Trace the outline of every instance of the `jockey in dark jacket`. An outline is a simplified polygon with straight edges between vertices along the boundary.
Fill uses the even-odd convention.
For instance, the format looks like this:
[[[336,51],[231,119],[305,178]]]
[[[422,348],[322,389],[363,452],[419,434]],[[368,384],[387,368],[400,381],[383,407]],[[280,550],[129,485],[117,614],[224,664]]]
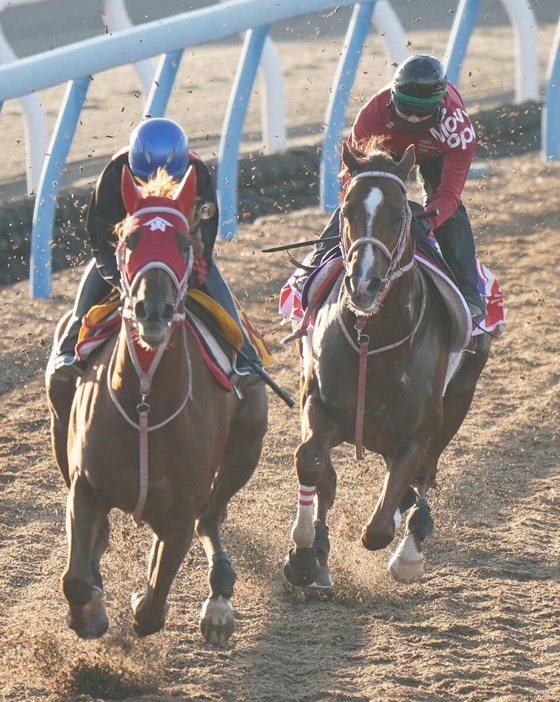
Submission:
[[[395,159],[400,159],[408,146],[414,145],[425,197],[424,206],[430,210],[438,210],[438,214],[421,221],[412,220],[412,234],[421,239],[432,229],[440,247],[443,256],[453,275],[473,318],[484,317],[487,311],[478,291],[474,236],[465,207],[460,200],[462,192],[476,148],[475,131],[457,89],[448,84],[444,65],[431,55],[412,55],[397,68],[393,82],[373,95],[360,111],[350,132],[349,143],[357,148],[362,140],[377,137],[377,144],[388,150]],[[334,244],[328,241],[318,243],[310,265],[317,266],[336,245],[336,239]],[[337,236],[339,224],[339,212],[337,209],[320,238]]]
[[[129,145],[115,154],[102,172],[93,191],[86,216],[86,228],[94,258],[88,266],[81,280],[72,315],[60,341],[54,365],[55,378],[72,380],[83,372],[83,364],[76,358],[75,349],[83,316],[111,292],[113,287],[120,288],[120,277],[116,266],[114,226],[127,216],[121,192],[121,177],[123,166],[127,165],[135,177],[145,181],[161,167],[179,183],[190,165],[195,168],[197,179],[197,193],[205,213],[199,223],[204,250],[203,255],[207,270],[202,289],[218,302],[239,325],[243,334],[244,342],[233,371],[241,376],[248,375],[252,368],[242,356],[245,355],[260,365],[260,361],[241,324],[234,300],[212,257],[219,219],[216,195],[209,171],[197,154],[190,150],[185,132],[177,123],[165,118],[151,118],[141,123],[132,133]]]

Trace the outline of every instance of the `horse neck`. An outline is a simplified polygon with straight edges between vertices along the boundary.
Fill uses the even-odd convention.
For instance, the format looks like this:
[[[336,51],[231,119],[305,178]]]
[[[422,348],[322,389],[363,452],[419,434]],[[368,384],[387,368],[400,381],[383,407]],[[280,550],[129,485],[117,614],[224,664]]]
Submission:
[[[177,398],[189,392],[191,374],[189,368],[190,356],[184,324],[175,324],[165,348],[161,354],[156,367],[149,368],[149,357],[135,344],[131,352],[125,328],[126,321],[123,321],[109,372],[111,376],[111,384],[117,396],[130,403],[140,401],[143,394],[143,384],[149,383],[148,393],[150,398],[150,404],[157,408],[157,412],[165,413],[167,405],[177,404]]]

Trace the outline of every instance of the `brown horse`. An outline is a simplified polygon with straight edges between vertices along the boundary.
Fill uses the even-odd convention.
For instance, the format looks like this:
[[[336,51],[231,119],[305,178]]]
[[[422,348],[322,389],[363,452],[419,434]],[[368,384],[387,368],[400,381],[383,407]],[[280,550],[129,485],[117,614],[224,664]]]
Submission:
[[[384,457],[386,470],[383,486],[372,516],[362,532],[362,544],[374,551],[390,545],[403,513],[408,511],[405,535],[390,562],[390,572],[399,582],[415,582],[423,573],[423,541],[434,528],[426,496],[435,480],[439,456],[459,429],[469,409],[478,378],[489,356],[490,336],[474,336],[466,352],[451,353],[449,314],[438,292],[415,261],[410,228],[411,215],[405,183],[415,158],[412,146],[397,164],[388,154],[370,145],[359,151],[343,143],[343,165],[348,181],[341,208],[341,245],[345,269],[318,313],[309,335],[302,339],[302,375],[301,392],[302,440],[295,453],[295,466],[299,482],[299,505],[291,534],[294,545],[284,563],[284,573],[289,582],[300,587],[328,588],[333,585],[328,567],[329,540],[326,516],[335,499],[336,475],[330,458],[331,450],[344,442],[356,445],[360,455],[362,446]]]
[[[109,626],[102,599],[103,588],[99,562],[109,542],[108,512],[115,507],[148,524],[154,532],[146,593],[133,595],[134,629],[143,637],[164,628],[169,588],[192,542],[195,529],[208,559],[210,593],[202,608],[200,625],[203,636],[211,643],[223,643],[235,629],[231,599],[236,576],[219,537],[229,499],[249,480],[258,463],[267,426],[267,389],[257,378],[235,392],[224,375],[219,383],[208,367],[183,304],[193,260],[193,248],[201,248],[183,212],[191,212],[194,199],[194,172],[189,171],[172,198],[169,193],[170,185],[161,172],[150,190],[140,191],[126,168],[123,174],[123,196],[129,215],[121,227],[117,253],[123,289],[122,323],[119,332],[93,356],[76,388],[46,373],[54,456],[68,489],[67,510],[68,561],[60,582],[69,607],[67,623],[81,638],[101,637]]]

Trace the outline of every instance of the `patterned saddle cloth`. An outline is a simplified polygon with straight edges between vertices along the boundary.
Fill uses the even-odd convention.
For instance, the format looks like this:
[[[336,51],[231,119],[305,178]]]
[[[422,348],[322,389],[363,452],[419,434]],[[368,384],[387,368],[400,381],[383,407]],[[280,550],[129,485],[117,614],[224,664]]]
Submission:
[[[240,348],[243,342],[242,333],[237,323],[220,304],[200,290],[193,289],[188,291],[186,305],[188,312],[185,322],[195,334],[207,365],[221,384],[231,390],[231,385],[228,379],[232,371],[232,363],[235,358],[235,350],[231,347]],[[101,303],[92,307],[83,319],[76,349],[79,359],[86,362],[91,354],[117,332],[121,324],[121,300],[118,292],[115,288]],[[271,365],[273,361],[272,353],[266,341],[241,306],[238,300],[234,297],[238,312],[245,331],[264,367]],[[217,329],[219,333],[212,333],[212,329]]]
[[[487,316],[472,323],[466,303],[454,282],[438,263],[439,254],[436,248],[435,253],[416,249],[415,258],[421,269],[434,283],[446,304],[451,320],[451,351],[459,351],[467,346],[472,335],[491,333],[493,337],[499,337],[505,329],[506,312],[501,289],[495,278],[483,264],[477,260],[478,282],[479,290],[487,308]],[[306,283],[302,292],[295,283],[305,269],[296,269],[284,285],[280,293],[279,310],[283,318],[282,324],[290,322],[302,323],[310,302],[321,303],[325,298],[344,267],[340,255],[333,255],[325,260],[321,267],[312,273]],[[301,264],[306,266],[312,256],[311,252]],[[313,320],[307,320],[312,327]]]

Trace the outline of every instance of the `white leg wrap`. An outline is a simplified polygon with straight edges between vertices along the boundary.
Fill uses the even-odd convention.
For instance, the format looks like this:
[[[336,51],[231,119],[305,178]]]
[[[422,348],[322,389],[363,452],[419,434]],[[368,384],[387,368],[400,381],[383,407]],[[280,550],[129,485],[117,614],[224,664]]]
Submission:
[[[300,485],[297,514],[291,533],[292,540],[297,548],[311,548],[313,544],[315,536],[314,519],[315,514],[314,501],[316,490],[316,486],[308,486]]]

